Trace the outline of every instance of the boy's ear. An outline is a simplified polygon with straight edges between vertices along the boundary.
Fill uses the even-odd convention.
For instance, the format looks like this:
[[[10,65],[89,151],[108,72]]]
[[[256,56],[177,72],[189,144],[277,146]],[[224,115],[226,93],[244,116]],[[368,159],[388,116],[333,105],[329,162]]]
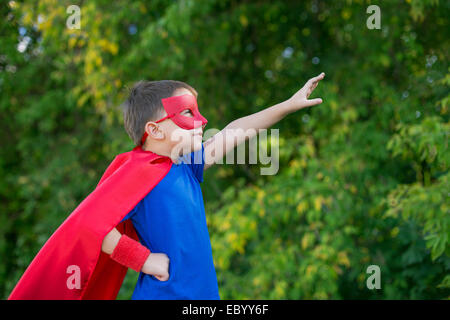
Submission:
[[[160,126],[157,123],[150,121],[146,123],[145,130],[149,136],[154,139],[161,140],[159,139],[164,139],[165,134],[164,133]]]

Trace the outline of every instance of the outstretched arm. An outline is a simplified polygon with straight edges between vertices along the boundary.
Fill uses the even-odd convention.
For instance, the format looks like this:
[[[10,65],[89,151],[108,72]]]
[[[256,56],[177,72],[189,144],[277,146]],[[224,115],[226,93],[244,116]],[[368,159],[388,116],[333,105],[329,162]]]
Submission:
[[[322,103],[322,99],[318,98],[308,100],[309,97],[320,81],[324,78],[325,74],[321,74],[308,80],[305,85],[290,98],[287,100],[258,112],[235,120],[230,123],[222,130],[204,142],[205,160],[204,170],[205,170],[221,159],[230,151],[245,140],[250,139],[258,133],[259,129],[266,129],[283,119],[286,115],[304,108],[316,105]]]

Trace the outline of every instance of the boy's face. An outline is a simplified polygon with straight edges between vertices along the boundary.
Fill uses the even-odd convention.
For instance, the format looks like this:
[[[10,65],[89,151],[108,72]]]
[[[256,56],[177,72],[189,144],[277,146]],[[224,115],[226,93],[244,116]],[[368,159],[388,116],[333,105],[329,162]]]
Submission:
[[[167,144],[170,145],[170,150],[180,156],[201,149],[203,134],[202,126],[192,129],[184,129],[177,125],[170,117],[156,124],[159,125],[161,130],[164,135],[164,139]],[[172,96],[178,96],[186,94],[194,96],[190,90],[183,88],[178,88]],[[193,113],[187,109],[180,112],[181,116],[193,117]],[[168,115],[164,109],[164,113],[162,118]]]

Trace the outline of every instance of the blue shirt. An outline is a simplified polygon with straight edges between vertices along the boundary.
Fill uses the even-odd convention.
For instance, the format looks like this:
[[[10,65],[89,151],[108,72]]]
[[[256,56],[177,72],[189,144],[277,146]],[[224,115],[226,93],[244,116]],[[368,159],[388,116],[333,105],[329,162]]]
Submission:
[[[174,299],[219,300],[218,285],[212,254],[212,250],[206,220],[203,198],[200,184],[203,180],[204,160],[204,147],[202,143],[202,149],[179,158],[182,162],[178,164],[173,163],[168,173],[127,215],[123,220],[131,219],[140,241],[144,245],[153,253],[165,253],[170,260],[169,265],[169,279],[165,281],[160,281],[152,275],[145,274],[141,272],[132,296],[132,300],[159,299],[169,300]]]

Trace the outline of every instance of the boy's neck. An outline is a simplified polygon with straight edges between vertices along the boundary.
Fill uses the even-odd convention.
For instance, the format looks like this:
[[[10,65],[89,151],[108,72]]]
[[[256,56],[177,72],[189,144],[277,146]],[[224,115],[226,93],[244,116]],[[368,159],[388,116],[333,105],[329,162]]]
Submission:
[[[154,145],[150,146],[148,143],[148,141],[147,139],[142,147],[142,150],[146,151],[150,151],[156,154],[167,157],[171,159],[173,163],[178,163],[179,157],[173,158],[171,157],[173,156],[170,150],[166,150],[168,149],[163,147],[165,146],[158,145]]]

